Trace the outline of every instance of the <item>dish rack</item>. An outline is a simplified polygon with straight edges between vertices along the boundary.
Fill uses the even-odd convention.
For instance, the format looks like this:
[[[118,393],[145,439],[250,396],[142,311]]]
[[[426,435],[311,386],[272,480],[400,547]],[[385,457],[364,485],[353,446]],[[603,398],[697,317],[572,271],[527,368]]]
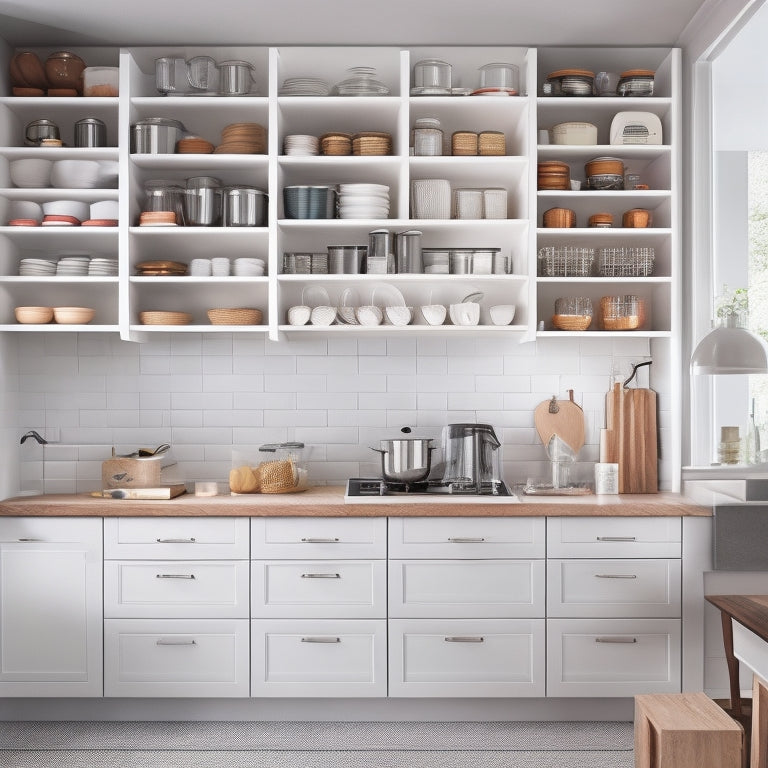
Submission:
[[[655,261],[655,249],[651,247],[611,247],[609,248],[600,248],[598,252],[598,271],[600,276],[609,277],[648,277],[653,273]]]
[[[549,277],[586,277],[590,275],[595,258],[595,248],[568,246],[546,246],[539,249],[538,259],[539,263],[538,275]]]

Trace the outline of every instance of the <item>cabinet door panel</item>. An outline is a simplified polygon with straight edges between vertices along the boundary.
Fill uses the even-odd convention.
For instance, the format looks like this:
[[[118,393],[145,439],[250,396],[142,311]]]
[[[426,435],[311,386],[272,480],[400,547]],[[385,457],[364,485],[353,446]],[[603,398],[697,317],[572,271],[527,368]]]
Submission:
[[[432,618],[461,617],[507,618],[544,616],[545,594],[544,560],[391,560],[389,564],[389,613],[394,617]]]
[[[545,642],[544,619],[524,620],[474,619],[462,620],[394,620],[389,621],[389,664],[390,696],[417,697],[425,696],[472,697],[544,696]]]
[[[548,599],[547,616],[562,617],[679,617],[681,600],[681,560],[626,560],[548,560],[547,565]]]

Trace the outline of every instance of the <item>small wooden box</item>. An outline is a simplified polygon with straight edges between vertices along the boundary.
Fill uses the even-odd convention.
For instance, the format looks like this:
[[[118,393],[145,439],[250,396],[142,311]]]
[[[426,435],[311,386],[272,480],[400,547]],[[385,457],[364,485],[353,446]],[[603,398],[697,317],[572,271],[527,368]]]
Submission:
[[[116,457],[102,462],[102,489],[128,488],[148,488],[160,486],[162,463],[159,456],[142,458]]]
[[[744,746],[744,732],[742,726],[731,718],[704,693],[685,694],[652,694],[635,696],[634,748],[635,754],[635,768],[743,768],[745,759]]]

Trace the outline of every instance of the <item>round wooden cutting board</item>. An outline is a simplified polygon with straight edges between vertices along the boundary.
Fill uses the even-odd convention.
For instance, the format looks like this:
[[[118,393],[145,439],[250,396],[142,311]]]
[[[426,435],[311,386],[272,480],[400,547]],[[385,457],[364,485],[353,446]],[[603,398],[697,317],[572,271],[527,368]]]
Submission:
[[[569,400],[557,400],[555,395],[550,399],[539,404],[534,411],[534,421],[537,432],[544,445],[548,445],[553,435],[556,435],[571,448],[575,456],[584,444],[585,440],[585,425],[583,409],[573,401],[573,390],[569,390]]]

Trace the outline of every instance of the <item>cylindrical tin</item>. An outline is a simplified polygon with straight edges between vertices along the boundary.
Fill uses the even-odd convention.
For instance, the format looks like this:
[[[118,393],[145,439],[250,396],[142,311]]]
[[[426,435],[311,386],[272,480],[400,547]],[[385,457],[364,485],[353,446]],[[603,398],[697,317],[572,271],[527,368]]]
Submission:
[[[218,223],[221,210],[221,191],[214,187],[200,187],[185,190],[184,200],[186,224],[193,226],[211,226]]]
[[[87,117],[75,122],[74,127],[74,141],[76,147],[103,147],[107,145],[107,132],[106,125],[102,120],[92,117]]]
[[[137,121],[133,128],[134,146],[134,152],[141,154],[169,154],[175,152],[176,142],[183,136],[184,126],[180,121],[166,118],[147,118]]]
[[[450,250],[450,274],[469,274],[472,270],[472,262],[473,250]]]
[[[423,273],[424,269],[422,254],[422,232],[417,230],[411,230],[397,233],[395,237],[395,247],[397,272],[407,274],[418,274]]]
[[[337,245],[335,246],[328,246],[328,270],[330,274],[361,274],[363,261],[367,254],[367,248],[364,246],[351,246]]]
[[[264,226],[266,222],[268,197],[266,193],[255,188],[243,186],[233,186],[224,188],[223,201],[223,226]]]
[[[31,146],[40,146],[43,139],[59,139],[60,137],[58,126],[53,121],[46,119],[37,119],[28,123],[25,129],[25,144]]]

